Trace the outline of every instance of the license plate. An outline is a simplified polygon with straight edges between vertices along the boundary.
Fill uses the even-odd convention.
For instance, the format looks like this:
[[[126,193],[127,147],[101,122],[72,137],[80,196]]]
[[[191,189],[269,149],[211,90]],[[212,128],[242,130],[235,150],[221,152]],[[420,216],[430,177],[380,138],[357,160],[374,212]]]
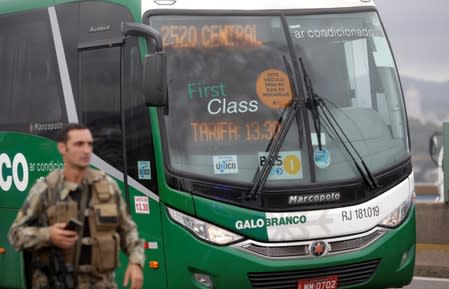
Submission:
[[[297,289],[337,289],[338,277],[339,276],[325,276],[327,277],[322,277],[314,279],[307,279],[299,280],[297,283]]]

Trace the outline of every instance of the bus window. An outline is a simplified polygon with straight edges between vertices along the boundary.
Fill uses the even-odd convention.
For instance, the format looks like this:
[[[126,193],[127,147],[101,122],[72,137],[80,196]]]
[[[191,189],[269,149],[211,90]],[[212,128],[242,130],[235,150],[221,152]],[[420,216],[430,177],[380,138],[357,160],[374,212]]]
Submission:
[[[121,137],[120,104],[120,61],[121,47],[116,47],[85,50],[80,51],[79,56],[79,94],[76,100],[80,122],[84,123],[91,129],[94,136],[94,153],[118,169],[123,171],[123,163]]]
[[[55,52],[47,9],[23,13],[0,16],[0,85],[1,89],[0,100],[0,130],[28,132],[53,138],[56,132],[67,120]]]
[[[150,122],[148,116],[149,115],[141,88],[142,84],[141,72],[142,70],[140,57],[136,39],[128,39],[125,44],[124,49],[125,53],[124,62],[124,94],[126,141],[128,175],[154,192],[158,192],[155,181],[156,176],[155,174],[156,170],[154,158],[154,153],[151,134]]]

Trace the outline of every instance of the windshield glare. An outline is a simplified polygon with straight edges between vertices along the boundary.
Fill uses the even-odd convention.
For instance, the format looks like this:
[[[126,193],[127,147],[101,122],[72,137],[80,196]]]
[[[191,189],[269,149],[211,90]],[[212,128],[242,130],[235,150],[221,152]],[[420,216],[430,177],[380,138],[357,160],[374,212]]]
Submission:
[[[163,115],[163,133],[167,146],[169,166],[175,173],[227,182],[252,183],[256,174],[265,162],[270,141],[279,129],[280,120],[293,95],[284,59],[292,66],[294,54],[303,60],[315,91],[326,103],[340,126],[372,172],[384,169],[408,157],[409,153],[403,100],[391,52],[376,12],[293,16],[286,17],[287,32],[282,24],[280,16],[150,16],[150,24],[161,32],[167,57],[168,71],[169,115]],[[360,177],[351,159],[324,121],[321,128],[322,151],[318,149],[318,138],[309,112],[303,120],[300,113],[289,130],[268,178],[267,185],[305,185],[311,183],[310,170],[315,169],[317,182],[342,181]],[[288,50],[287,37],[291,38],[295,54]],[[310,138],[312,150],[305,144],[303,138]],[[310,130],[305,129],[304,122],[310,122]],[[308,98],[301,91],[299,97]]]

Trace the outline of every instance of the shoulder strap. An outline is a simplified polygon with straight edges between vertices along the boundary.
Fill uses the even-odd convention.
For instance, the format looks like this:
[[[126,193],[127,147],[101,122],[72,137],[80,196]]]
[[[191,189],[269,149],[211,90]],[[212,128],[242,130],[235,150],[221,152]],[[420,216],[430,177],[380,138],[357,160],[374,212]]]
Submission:
[[[89,169],[88,176],[88,180],[91,187],[96,198],[101,202],[108,202],[111,198],[113,195],[113,193],[110,182],[108,180],[105,173],[101,171]]]
[[[105,179],[106,175],[103,171],[97,170],[90,168],[89,168],[87,172],[87,177],[89,184],[92,184],[101,180]]]
[[[60,182],[61,175],[61,171],[54,171],[49,174],[45,179],[46,182],[48,187],[48,205],[51,206],[51,205],[56,203],[57,199],[57,187]]]
[[[81,251],[82,239],[84,235],[85,214],[85,212],[87,205],[89,190],[89,186],[83,185],[82,188],[80,204],[80,208],[79,212],[78,219],[81,223],[80,237],[77,241],[76,243],[75,254],[75,262],[73,266],[78,267]]]

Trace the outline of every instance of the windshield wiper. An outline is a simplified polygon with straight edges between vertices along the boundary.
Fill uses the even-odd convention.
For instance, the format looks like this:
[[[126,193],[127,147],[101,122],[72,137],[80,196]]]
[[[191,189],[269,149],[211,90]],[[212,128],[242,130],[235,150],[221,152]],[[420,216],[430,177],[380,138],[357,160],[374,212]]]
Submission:
[[[282,114],[279,125],[279,129],[272,138],[267,148],[268,155],[266,160],[262,167],[258,171],[254,179],[254,183],[250,190],[246,195],[246,200],[257,200],[260,195],[267,180],[271,170],[275,162],[277,156],[284,142],[288,132],[292,124],[295,119],[300,108],[302,106],[299,100],[297,88],[293,79],[293,75],[292,70],[285,56],[283,58],[289,79],[290,86],[292,94],[292,99]],[[302,145],[302,134],[301,125],[299,124],[298,126],[300,142]]]
[[[352,160],[356,168],[370,189],[377,190],[379,186],[368,167],[365,163],[364,160],[345,133],[324,101],[319,95],[315,93],[312,83],[302,59],[303,58],[299,58],[304,78],[304,82],[306,87],[306,92],[309,96],[306,101],[306,106],[311,112],[313,119],[314,127],[317,134],[317,138],[320,152],[322,150],[321,139],[321,117],[319,111],[321,111],[328,125],[336,136]],[[355,153],[363,167],[364,171],[347,145],[342,137],[343,135],[349,145]]]

